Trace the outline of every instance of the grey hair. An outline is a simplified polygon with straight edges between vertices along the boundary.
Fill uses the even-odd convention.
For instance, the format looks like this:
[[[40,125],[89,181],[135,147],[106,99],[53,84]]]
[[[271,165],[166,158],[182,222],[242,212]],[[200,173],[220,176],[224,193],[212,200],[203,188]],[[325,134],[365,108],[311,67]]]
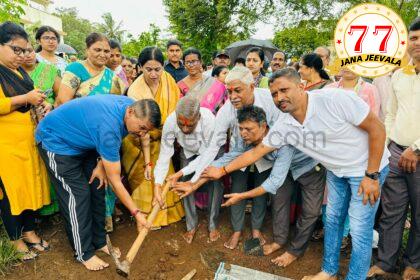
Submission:
[[[229,83],[235,80],[238,80],[243,83],[247,85],[250,85],[254,83],[254,79],[252,73],[247,67],[241,66],[235,66],[232,70],[231,69],[225,79],[225,83]]]
[[[200,101],[190,92],[184,97],[179,100],[176,107],[176,113],[177,115],[181,115],[188,119],[192,119],[196,118],[199,114],[200,110]]]
[[[286,67],[286,68],[279,70],[275,71],[272,75],[269,80],[269,84],[272,84],[275,80],[279,78],[284,77],[289,80],[294,82],[297,84],[301,83],[301,79],[299,73],[294,68],[290,67]]]

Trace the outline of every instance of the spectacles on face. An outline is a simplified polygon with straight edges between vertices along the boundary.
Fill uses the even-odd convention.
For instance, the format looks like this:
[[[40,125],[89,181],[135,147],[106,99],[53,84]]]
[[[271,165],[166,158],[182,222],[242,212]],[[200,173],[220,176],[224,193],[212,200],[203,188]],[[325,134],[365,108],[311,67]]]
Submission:
[[[53,36],[42,36],[41,39],[47,41],[51,41],[55,42],[58,41],[57,37]]]
[[[191,67],[198,65],[200,62],[200,60],[192,60],[190,61],[185,61],[185,65]]]
[[[7,46],[11,48],[14,53],[14,54],[18,55],[22,55],[23,54],[25,56],[29,54],[30,54],[31,50],[32,49],[27,49],[16,46],[5,44]]]

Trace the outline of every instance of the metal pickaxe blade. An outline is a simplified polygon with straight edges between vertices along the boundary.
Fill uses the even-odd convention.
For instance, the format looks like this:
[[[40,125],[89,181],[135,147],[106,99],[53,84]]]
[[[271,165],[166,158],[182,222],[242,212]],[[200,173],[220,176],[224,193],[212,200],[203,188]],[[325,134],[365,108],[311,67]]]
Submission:
[[[121,262],[119,259],[118,255],[115,250],[108,235],[106,235],[107,248],[108,248],[110,254],[116,265],[118,274],[124,277],[128,277],[130,269],[130,263],[125,260]]]

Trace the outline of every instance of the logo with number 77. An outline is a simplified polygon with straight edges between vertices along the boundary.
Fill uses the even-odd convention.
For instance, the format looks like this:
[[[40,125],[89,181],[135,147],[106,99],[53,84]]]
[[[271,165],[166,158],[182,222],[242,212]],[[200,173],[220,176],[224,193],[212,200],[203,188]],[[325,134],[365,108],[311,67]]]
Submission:
[[[407,34],[406,26],[400,16],[391,9],[383,5],[370,3],[356,6],[349,10],[339,21],[336,28],[334,43],[338,59],[336,66],[341,68],[345,67],[361,76],[374,77],[383,75],[393,70],[397,67],[403,66],[403,60],[406,52]]]

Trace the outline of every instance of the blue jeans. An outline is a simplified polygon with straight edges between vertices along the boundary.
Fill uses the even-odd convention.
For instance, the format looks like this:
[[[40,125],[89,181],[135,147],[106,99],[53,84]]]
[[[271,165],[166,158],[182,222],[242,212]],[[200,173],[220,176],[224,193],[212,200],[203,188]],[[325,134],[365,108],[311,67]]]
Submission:
[[[348,237],[350,230],[350,222],[348,214],[347,217],[346,216],[343,232],[343,238],[346,237]],[[326,210],[327,206],[326,204],[322,206],[322,221],[325,226],[326,223]]]
[[[342,242],[345,219],[348,214],[350,218],[350,233],[352,237],[352,250],[349,269],[346,279],[353,279],[358,280],[365,279],[369,268],[371,259],[374,221],[376,212],[379,204],[379,199],[373,207],[369,202],[364,206],[362,202],[363,196],[358,194],[358,190],[363,177],[338,177],[328,170],[327,175],[327,183],[329,188],[324,241],[324,253],[322,270],[332,276],[337,275],[339,268],[340,247]],[[388,165],[380,171],[379,185],[382,186],[389,171]]]

